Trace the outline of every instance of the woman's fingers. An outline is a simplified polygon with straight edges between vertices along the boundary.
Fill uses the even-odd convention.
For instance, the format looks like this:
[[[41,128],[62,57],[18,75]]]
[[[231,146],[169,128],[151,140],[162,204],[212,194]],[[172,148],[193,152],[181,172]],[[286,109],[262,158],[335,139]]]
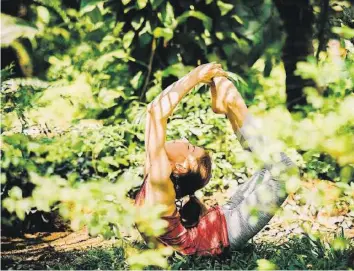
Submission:
[[[224,71],[221,64],[211,63],[207,63],[209,64],[204,64],[199,66],[197,69],[197,73],[199,78],[199,82],[207,83],[210,84],[212,80],[212,78],[217,77],[225,77],[227,76],[227,72]]]
[[[226,72],[221,68],[218,68],[214,69],[210,72],[212,73],[211,76],[212,78],[217,77],[225,77],[227,76],[227,72]]]

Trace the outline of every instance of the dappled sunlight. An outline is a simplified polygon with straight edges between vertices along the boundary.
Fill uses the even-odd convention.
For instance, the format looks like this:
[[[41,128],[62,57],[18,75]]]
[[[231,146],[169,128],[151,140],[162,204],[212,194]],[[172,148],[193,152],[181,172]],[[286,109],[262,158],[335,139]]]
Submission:
[[[230,1],[117,1],[2,0],[1,29],[1,202],[2,210],[1,239],[2,269],[144,269],[253,269],[265,270],[276,269],[353,269],[354,211],[354,98],[353,94],[354,78],[353,10],[348,1],[279,1],[244,1],[236,4]],[[212,162],[212,179],[195,194],[210,208],[206,216],[200,216],[196,227],[186,228],[180,223],[180,214],[175,213],[176,185],[169,177],[177,167],[188,172],[188,165],[171,162],[165,150],[165,141],[187,138],[191,145],[201,147],[210,154]],[[170,228],[168,219],[172,219],[182,232],[181,241],[189,254],[213,255],[214,257],[182,256],[167,242],[157,246],[155,241]]]

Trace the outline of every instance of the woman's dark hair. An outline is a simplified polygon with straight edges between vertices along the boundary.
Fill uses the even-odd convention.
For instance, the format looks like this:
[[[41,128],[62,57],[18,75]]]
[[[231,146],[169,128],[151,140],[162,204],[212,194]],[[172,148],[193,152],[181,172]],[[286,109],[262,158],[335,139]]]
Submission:
[[[191,196],[190,197],[189,201],[179,210],[182,224],[186,227],[192,227],[198,224],[199,218],[202,213],[202,208],[204,207],[201,203],[194,195],[195,191],[204,187],[209,181],[211,177],[211,159],[209,154],[206,151],[204,155],[197,159],[197,169],[184,174],[172,174],[171,177],[176,193],[176,198],[179,199],[187,195]]]

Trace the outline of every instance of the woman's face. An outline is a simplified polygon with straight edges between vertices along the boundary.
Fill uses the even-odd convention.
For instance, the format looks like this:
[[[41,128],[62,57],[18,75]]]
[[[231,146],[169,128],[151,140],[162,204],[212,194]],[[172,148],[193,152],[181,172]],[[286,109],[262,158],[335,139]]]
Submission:
[[[177,164],[184,164],[188,165],[189,169],[193,168],[196,164],[196,159],[202,157],[205,153],[204,149],[193,145],[186,139],[182,139],[178,140],[175,140],[166,142],[165,144],[165,148],[168,158],[170,161],[172,165]]]

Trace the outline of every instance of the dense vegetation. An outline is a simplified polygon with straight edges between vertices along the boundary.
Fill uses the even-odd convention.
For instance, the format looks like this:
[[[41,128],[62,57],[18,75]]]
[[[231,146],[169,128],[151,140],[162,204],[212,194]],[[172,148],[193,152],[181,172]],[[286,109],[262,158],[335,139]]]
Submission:
[[[17,1],[18,5],[4,3],[1,18],[2,35],[1,144],[2,226],[17,232],[31,230],[27,220],[34,212],[59,213],[75,230],[87,225],[91,234],[117,238],[124,241],[120,234],[133,231],[133,223],[141,224],[148,235],[160,233],[165,224],[157,218],[160,208],[146,210],[145,217],[137,216],[131,197],[141,183],[144,158],[144,117],[146,106],[164,88],[199,64],[214,61],[222,63],[224,69],[228,71],[253,112],[263,117],[268,135],[283,140],[276,147],[286,147],[290,155],[300,168],[303,180],[318,178],[335,182],[335,203],[327,203],[326,192],[313,195],[302,194],[303,201],[313,200],[317,209],[333,210],[344,200],[354,212],[354,97],[352,92],[354,85],[354,11],[347,1],[269,1],[221,1],[203,0],[199,1],[125,0],[80,0],[74,1],[36,0],[32,1]],[[211,111],[208,89],[201,86],[192,91],[179,107],[168,124],[168,139],[186,137],[193,143],[204,147],[211,151],[214,164],[212,183],[202,191],[209,194],[249,175],[247,168],[255,168],[258,160],[243,152],[225,119]],[[170,255],[171,250],[130,249],[126,251],[127,264],[135,268],[151,265],[166,267],[167,262],[164,256]],[[292,179],[287,185],[288,192],[298,191],[301,180]],[[341,236],[337,250],[346,249],[350,244]],[[235,266],[229,268],[256,268],[256,257],[249,265]],[[272,263],[259,261],[264,268],[275,268]],[[177,267],[187,268],[189,259]],[[221,268],[215,265],[201,268]]]

